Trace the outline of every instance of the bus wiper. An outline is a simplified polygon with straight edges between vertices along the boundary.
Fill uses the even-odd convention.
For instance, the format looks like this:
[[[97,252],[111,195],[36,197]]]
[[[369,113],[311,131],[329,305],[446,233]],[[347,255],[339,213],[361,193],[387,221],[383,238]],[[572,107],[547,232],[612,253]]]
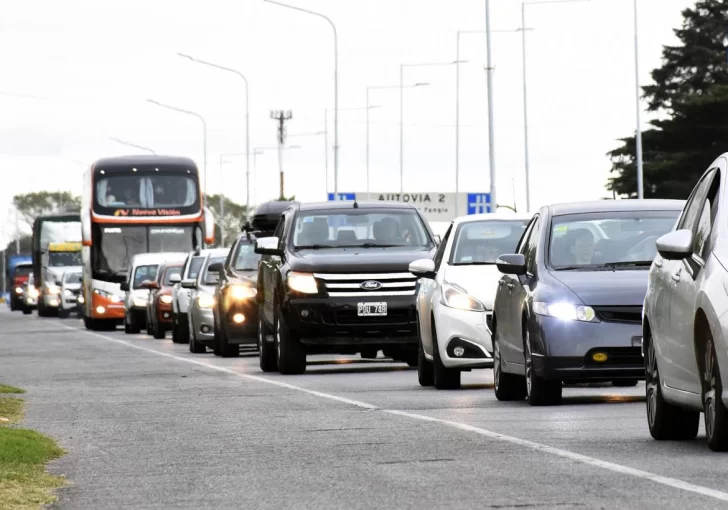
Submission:
[[[298,250],[312,249],[315,250],[322,249],[335,248],[335,246],[323,244],[310,244],[312,245],[307,245],[295,246],[295,249]]]

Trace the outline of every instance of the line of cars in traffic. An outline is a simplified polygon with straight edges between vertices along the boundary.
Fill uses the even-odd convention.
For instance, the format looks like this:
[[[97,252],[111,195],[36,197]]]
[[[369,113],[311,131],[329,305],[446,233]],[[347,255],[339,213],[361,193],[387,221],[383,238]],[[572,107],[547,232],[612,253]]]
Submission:
[[[721,376],[728,366],[728,262],[725,200],[726,156],[720,157],[708,170],[687,200],[625,200],[546,205],[533,214],[483,214],[454,219],[440,240],[417,208],[398,203],[342,201],[310,204],[276,202],[260,206],[252,226],[247,226],[229,249],[201,249],[188,253],[139,254],[132,259],[125,284],[125,332],[132,334],[144,329],[158,339],[171,330],[172,342],[189,344],[189,351],[236,357],[242,345],[258,350],[261,371],[300,375],[306,371],[308,354],[357,354],[368,360],[380,354],[417,368],[419,385],[441,389],[459,389],[462,371],[493,368],[495,397],[501,401],[525,400],[532,405],[561,404],[564,385],[609,381],[615,386],[633,386],[646,379],[647,422],[654,439],[690,439],[696,436],[701,411],[704,415],[709,447],[728,451],[728,394],[724,394]]]

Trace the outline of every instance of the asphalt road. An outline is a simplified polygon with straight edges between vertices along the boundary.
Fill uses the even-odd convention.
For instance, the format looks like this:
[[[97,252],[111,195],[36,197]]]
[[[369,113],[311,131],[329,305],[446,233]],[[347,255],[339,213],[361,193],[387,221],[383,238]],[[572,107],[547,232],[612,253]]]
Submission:
[[[524,402],[500,404],[492,393],[492,371],[477,371],[464,375],[465,388],[456,392],[419,388],[415,370],[385,361],[364,362],[352,357],[312,356],[305,376],[284,376],[259,372],[257,356],[228,359],[190,354],[187,347],[141,335],[86,332],[79,321],[31,318],[0,311],[0,381],[28,389],[25,425],[56,437],[69,454],[52,464],[51,471],[67,476],[71,484],[60,491],[56,508],[80,509],[127,508],[446,508],[728,508],[728,456],[710,452],[701,433],[696,441],[658,443],[650,438],[645,419],[644,385],[623,390],[609,386],[565,388],[564,406],[534,409]]]

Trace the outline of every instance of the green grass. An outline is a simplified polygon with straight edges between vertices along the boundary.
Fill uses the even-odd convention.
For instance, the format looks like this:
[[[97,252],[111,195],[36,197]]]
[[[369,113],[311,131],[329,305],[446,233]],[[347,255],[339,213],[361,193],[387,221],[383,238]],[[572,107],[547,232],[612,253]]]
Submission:
[[[0,384],[0,394],[21,394],[26,392],[20,388],[16,388],[11,386]]]
[[[38,509],[41,505],[52,503],[56,499],[52,490],[61,487],[65,482],[64,478],[49,475],[44,468],[48,462],[59,457],[64,453],[54,440],[35,431],[7,426],[22,419],[24,400],[13,397],[0,397],[0,416],[10,421],[0,420],[0,509]],[[0,385],[0,392],[7,387],[14,393],[23,393],[18,389]]]

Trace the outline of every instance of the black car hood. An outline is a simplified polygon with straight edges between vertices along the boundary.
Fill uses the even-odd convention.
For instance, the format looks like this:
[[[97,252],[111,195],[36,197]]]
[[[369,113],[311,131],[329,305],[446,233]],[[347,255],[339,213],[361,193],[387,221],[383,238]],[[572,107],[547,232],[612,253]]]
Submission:
[[[550,274],[569,288],[588,306],[642,306],[646,295],[649,271],[645,269],[586,271],[551,271]]]
[[[423,247],[392,247],[388,248],[345,248],[310,250],[303,250],[292,253],[289,262],[291,269],[304,272],[329,273],[352,273],[409,272],[409,264],[416,260],[424,258],[432,258],[435,249],[429,250]]]
[[[232,274],[234,277],[242,282],[255,284],[257,281],[257,270],[251,271],[246,271],[232,270]]]

